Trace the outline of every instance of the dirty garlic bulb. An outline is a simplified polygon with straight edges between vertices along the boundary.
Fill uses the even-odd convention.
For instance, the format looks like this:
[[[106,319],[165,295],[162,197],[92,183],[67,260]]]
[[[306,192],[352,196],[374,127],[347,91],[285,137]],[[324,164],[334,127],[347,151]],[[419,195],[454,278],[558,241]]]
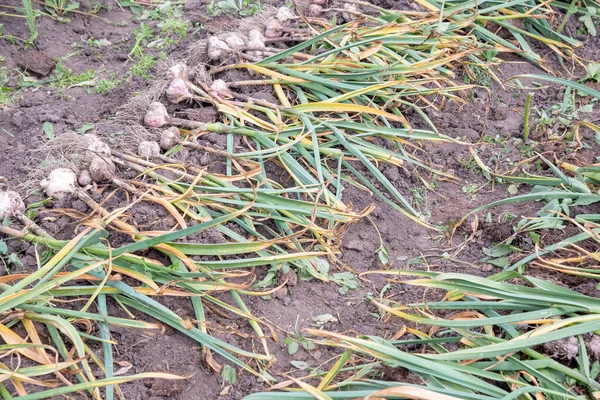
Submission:
[[[321,5],[314,3],[316,4],[311,4],[308,9],[308,12],[309,16],[317,18],[322,16],[324,12],[324,11],[323,7]]]
[[[265,31],[264,36],[269,39],[281,37],[281,36],[283,32],[283,28],[281,24],[277,18],[271,17],[266,21],[265,26]]]
[[[108,144],[104,143],[99,137],[94,134],[84,134],[82,138],[83,138],[86,148],[85,155],[87,160],[91,160],[93,157],[98,156],[109,157],[111,154],[111,150]]]
[[[0,220],[4,220],[4,218],[11,218],[17,216],[21,214],[25,211],[25,205],[23,201],[18,193],[13,191],[7,191],[5,192],[0,192]]]
[[[175,127],[170,128],[165,130],[161,133],[160,140],[160,147],[164,150],[169,150],[177,145],[181,141],[180,137],[180,133],[179,129]]]
[[[95,157],[90,164],[89,168],[90,174],[94,182],[99,183],[111,182],[114,178],[116,173],[116,168],[114,163],[110,159],[101,157]]]
[[[51,171],[47,178],[41,181],[40,185],[44,190],[47,195],[56,199],[60,199],[70,193],[74,193],[77,188],[77,178],[76,174],[73,170],[66,168],[58,168]]]
[[[176,104],[184,100],[190,99],[193,97],[189,90],[186,82],[183,78],[177,77],[172,80],[170,84],[165,93],[168,101],[174,104]]]
[[[221,97],[228,97],[230,96],[230,92],[228,88],[228,86],[226,82],[220,79],[215,79],[217,80],[214,80],[210,87],[215,93],[216,94]]]
[[[167,124],[169,119],[168,113],[165,107],[162,103],[158,102],[152,102],[149,106],[147,111],[144,117],[144,122],[146,126],[153,128],[159,128]]]
[[[278,9],[276,16],[277,20],[282,24],[285,24],[296,17],[296,16],[290,8],[283,6]]]
[[[249,51],[249,55],[256,57],[264,57],[264,52],[259,50],[262,49],[266,49],[266,44],[265,46],[266,39],[262,33],[257,29],[253,29],[248,32],[248,49],[259,49],[257,50]]]
[[[79,174],[77,180],[79,185],[83,187],[85,187],[92,184],[93,180],[89,171],[90,170],[82,170]]]
[[[207,53],[210,60],[214,61],[218,61],[222,57],[223,53],[229,51],[230,49],[226,42],[222,40],[215,36],[212,36],[207,39]]]
[[[247,40],[241,33],[237,32],[229,32],[224,35],[223,39],[230,49],[236,50],[240,50],[247,46]]]
[[[352,11],[350,12],[342,12],[342,16],[345,21],[348,22],[352,21],[352,20],[356,19],[356,15],[352,12],[357,12],[359,11],[358,5],[353,3],[344,3],[343,5],[343,9],[345,10]]]
[[[188,68],[186,64],[182,63],[176,63],[176,64],[170,67],[168,71],[168,74],[170,78],[180,78],[185,79],[187,78],[187,74]]]
[[[138,147],[138,155],[142,158],[147,160],[160,155],[160,147],[159,143],[152,141],[142,141]]]

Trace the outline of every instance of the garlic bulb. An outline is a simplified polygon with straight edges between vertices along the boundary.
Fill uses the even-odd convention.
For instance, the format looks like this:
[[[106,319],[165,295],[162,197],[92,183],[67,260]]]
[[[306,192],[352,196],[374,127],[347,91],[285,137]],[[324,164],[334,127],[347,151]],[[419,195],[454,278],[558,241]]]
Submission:
[[[266,40],[266,39],[260,30],[256,29],[253,29],[248,32],[248,39],[249,41],[253,41],[257,40],[262,42],[264,44]]]
[[[157,142],[151,141],[142,141],[138,147],[138,155],[143,158],[147,160],[156,156],[160,155],[160,146]],[[172,129],[174,128],[169,128]]]
[[[209,58],[213,61],[217,61],[220,59],[224,52],[230,50],[230,48],[225,41],[222,40],[215,36],[210,36],[207,41],[207,53]]]
[[[73,170],[66,168],[58,168],[51,171],[47,179],[45,179],[40,182],[40,186],[43,188],[47,195],[60,200],[65,194],[74,193],[77,187],[77,178],[76,174]]]
[[[110,159],[106,158],[99,157],[95,157],[90,164],[89,168],[90,174],[94,182],[100,183],[113,181],[116,173],[116,168],[114,164]]]
[[[283,6],[278,9],[276,16],[277,19],[280,23],[285,24],[295,17],[295,14],[290,8]]]
[[[180,133],[179,129],[175,127],[170,128],[165,130],[161,133],[160,142],[160,147],[164,150],[169,150],[175,146],[180,142]]]
[[[20,196],[17,192],[11,191],[7,191],[5,192],[0,192],[0,220],[3,220],[6,216],[6,218],[10,218],[22,214],[25,210],[25,205]]]
[[[166,96],[168,101],[174,104],[176,104],[184,100],[192,98],[192,94],[189,92],[187,84],[185,80],[179,77],[173,79],[170,84],[166,91]]]
[[[257,29],[253,29],[248,32],[248,39],[249,39],[247,48],[252,49],[265,49],[266,47],[265,43],[266,39],[262,33]],[[264,52],[257,50],[249,51],[249,55],[260,58],[264,56]]]
[[[343,5],[343,9],[354,12],[358,12],[359,10],[358,5],[353,3],[344,3]],[[353,13],[346,12],[342,12],[342,16],[345,21],[348,22],[352,21],[352,20],[356,19],[356,15]]]
[[[82,170],[79,174],[77,180],[79,185],[83,187],[90,185],[94,182],[89,171],[87,170]]]
[[[226,82],[220,79],[216,79],[211,85],[210,87],[215,93],[216,94],[221,97],[228,97],[230,96],[230,92],[229,90]]]
[[[187,72],[188,68],[186,64],[182,63],[177,63],[168,69],[168,75],[172,78],[179,78],[186,79],[187,75]]]
[[[258,49],[266,49],[265,43],[264,42],[257,39],[255,40],[250,40],[248,43],[248,47],[249,49],[253,49],[253,51],[249,51],[248,54],[255,57],[260,58],[264,56],[264,52]]]
[[[316,4],[311,4],[308,9],[308,12],[309,16],[318,18],[322,16],[324,11],[323,7],[321,5],[314,3]]]
[[[109,146],[105,143],[97,136],[93,134],[84,134],[83,139],[86,145],[86,149],[85,154],[87,161],[91,160],[93,157],[98,156],[109,157],[111,154],[111,150]]]
[[[167,111],[165,107],[162,103],[158,102],[152,102],[149,106],[147,111],[144,117],[144,123],[148,126],[154,128],[158,128],[163,126],[168,123],[169,116]]]
[[[265,31],[264,36],[267,38],[276,38],[281,37],[281,36],[283,32],[283,28],[281,24],[278,19],[271,17],[266,21],[265,26]]]
[[[228,32],[224,37],[223,39],[225,42],[229,47],[230,48],[234,50],[239,50],[243,49],[246,45],[247,40],[243,37],[241,33],[235,32]]]

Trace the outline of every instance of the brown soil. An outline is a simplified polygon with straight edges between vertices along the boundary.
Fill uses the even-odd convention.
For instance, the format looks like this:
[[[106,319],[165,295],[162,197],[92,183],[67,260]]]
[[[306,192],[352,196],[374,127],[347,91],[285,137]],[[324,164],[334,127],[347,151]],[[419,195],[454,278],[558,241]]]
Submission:
[[[414,259],[424,255],[433,271],[451,271],[487,275],[496,270],[483,262],[482,248],[504,240],[513,234],[511,223],[497,223],[500,216],[507,212],[520,216],[532,216],[540,208],[533,204],[508,206],[490,210],[493,223],[485,222],[487,212],[479,213],[479,232],[458,252],[454,252],[471,234],[471,219],[457,230],[452,240],[439,236],[404,217],[389,206],[364,192],[350,188],[344,192],[345,201],[360,210],[374,201],[377,207],[370,217],[352,226],[344,238],[340,260],[359,273],[383,268],[376,254],[379,243],[376,227],[390,251],[392,269],[425,268]],[[59,91],[46,86],[32,87],[21,92],[19,101],[0,113],[0,178],[5,177],[11,187],[27,179],[29,171],[37,167],[46,156],[40,149],[47,140],[42,128],[44,122],[52,122],[57,136],[90,123],[118,131],[118,123],[105,124],[128,99],[149,85],[145,79],[133,77],[105,94],[87,94],[85,88],[76,87]],[[270,345],[278,361],[270,372],[274,375],[290,371],[292,360],[304,361],[315,367],[327,362],[334,355],[333,350],[319,347],[310,351],[302,350],[290,357],[281,339],[312,325],[314,316],[330,313],[338,320],[327,324],[328,329],[346,333],[391,336],[400,328],[401,322],[393,320],[384,322],[374,318],[375,308],[364,296],[368,293],[378,293],[387,282],[382,278],[368,275],[361,289],[341,296],[336,285],[313,281],[299,281],[275,299],[249,298],[246,303],[254,315],[266,317],[277,329],[280,341]],[[242,373],[233,388],[226,388],[221,379],[206,366],[196,343],[171,330],[162,335],[151,336],[116,327],[111,331],[117,344],[115,359],[133,364],[130,373],[165,371],[190,376],[189,380],[178,382],[138,382],[121,385],[127,399],[239,399],[262,388],[254,377]],[[85,43],[89,38],[104,39],[123,45],[104,47],[100,55],[84,50],[64,63],[77,74],[90,68],[121,73],[132,65],[126,56],[133,44],[130,32],[139,25],[129,12],[114,8],[111,12],[101,11],[98,15],[115,23],[84,15],[72,14],[70,23],[58,23],[49,18],[39,18],[39,37],[30,52],[22,54],[22,45],[0,40],[0,50],[6,67],[25,69],[38,76],[48,76],[58,58],[71,52],[73,43]],[[484,162],[508,167],[507,160],[517,161],[522,158],[516,140],[521,134],[525,96],[513,89],[502,87],[492,81],[490,97],[485,89],[474,89],[472,98],[464,105],[448,104],[440,111],[432,111],[429,116],[443,134],[480,144],[478,150]],[[469,151],[465,146],[425,144],[416,154],[460,178],[457,182],[438,180],[434,191],[424,191],[420,207],[431,214],[430,223],[452,226],[473,208],[507,197],[506,186],[485,186],[473,194],[465,193],[464,188],[485,183],[485,178],[475,169],[468,168]],[[414,198],[410,188],[422,187],[413,171],[392,166],[383,166],[383,172],[407,198]],[[210,31],[234,22],[225,17],[217,20],[206,19],[199,2],[189,0],[185,15],[191,20],[205,23]],[[70,217],[43,221],[42,226],[57,237],[71,237],[76,224]],[[166,218],[140,206],[130,210],[137,222],[151,228],[160,229]],[[514,58],[513,63],[503,65],[499,75],[504,79],[518,74],[542,72],[533,66]],[[551,87],[533,98],[536,106],[547,107],[561,101],[563,89]],[[184,58],[188,46],[205,32],[193,28],[186,39],[169,50],[170,60]],[[421,292],[408,286],[396,284],[393,289],[394,299],[407,303],[421,300]],[[10,250],[20,254],[26,271],[35,265],[34,253],[28,245],[10,240]],[[27,29],[22,20],[0,18],[4,33],[27,37]],[[579,55],[598,60],[600,38],[587,39]],[[189,301],[169,300],[169,307],[182,316],[192,314]],[[597,297],[600,293],[586,282],[576,279],[568,284],[584,293]],[[76,200],[69,199],[54,204],[55,208],[67,207],[85,212],[86,207]],[[506,145],[488,144],[481,141],[484,135],[502,138]],[[594,160],[596,152],[583,150],[577,154],[580,160]],[[222,325],[247,330],[242,321],[225,320]],[[226,338],[233,344],[243,348],[245,340],[230,334]],[[402,2],[384,0],[379,5],[395,8]],[[446,252],[461,262],[452,262],[438,256]],[[42,198],[33,193],[25,202],[30,203]],[[563,153],[558,155],[567,162],[573,155]],[[600,213],[599,205],[595,205],[587,212]],[[213,322],[217,332],[219,317],[215,316]],[[521,185],[518,193],[524,193],[529,189]],[[415,125],[419,127],[418,116],[412,115]],[[16,0],[8,0],[11,5],[21,4]],[[214,236],[198,240],[215,241]],[[552,244],[552,236],[543,241]],[[82,11],[89,7],[84,0]]]

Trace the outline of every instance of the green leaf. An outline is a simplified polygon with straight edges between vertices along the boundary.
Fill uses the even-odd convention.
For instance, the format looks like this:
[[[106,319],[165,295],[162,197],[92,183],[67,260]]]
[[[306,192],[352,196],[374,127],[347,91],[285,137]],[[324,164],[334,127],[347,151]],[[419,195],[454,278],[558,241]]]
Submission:
[[[437,32],[441,34],[445,33],[448,29],[450,26],[450,22],[442,22],[440,23],[439,23],[436,29]]]
[[[504,268],[508,266],[509,264],[509,262],[508,257],[501,257],[499,258],[486,260],[487,263],[498,267]]]
[[[597,32],[595,24],[591,15],[584,15],[579,18],[579,21],[583,22],[589,34],[595,37],[597,34]]]
[[[518,193],[518,185],[516,184],[512,184],[508,186],[507,190],[509,194],[514,195]]]
[[[296,368],[300,370],[305,370],[309,368],[310,368],[310,366],[307,362],[303,361],[293,360],[294,361],[290,361],[290,364]]]
[[[598,83],[600,83],[600,63],[595,63],[591,62],[586,65],[586,75],[585,79],[592,79],[596,81]]]
[[[224,383],[228,383],[232,385],[235,385],[237,378],[235,369],[229,365],[225,364],[222,369],[221,374],[222,380],[223,378]]]
[[[316,325],[321,326],[325,325],[326,323],[333,322],[337,322],[338,320],[331,314],[322,314],[312,318]]]
[[[532,240],[535,245],[536,243],[536,245],[540,243],[540,238],[541,238],[540,234],[531,231],[530,233],[529,231],[529,235]]]
[[[600,372],[600,363],[597,361],[595,361],[591,367],[590,372],[590,377],[592,380],[596,380],[597,377]]]
[[[49,122],[44,122],[43,127],[43,131],[46,137],[49,141],[51,141],[55,138],[55,134],[53,125]]]
[[[21,261],[16,253],[11,253],[13,254],[10,254],[7,260],[8,263],[13,265],[17,267],[21,267],[23,265]]]
[[[516,247],[511,245],[503,244],[496,245],[498,246],[487,248],[482,248],[483,251],[486,256],[495,258],[505,256],[519,250],[520,249]]]
[[[266,288],[272,286],[276,281],[276,277],[277,269],[275,268],[271,268],[267,273],[264,278],[255,284],[254,287],[259,288]]]
[[[347,294],[348,291],[360,288],[360,285],[356,279],[354,274],[348,271],[345,272],[333,274],[330,278],[331,281],[341,286],[339,289],[339,293],[343,295]]]
[[[7,244],[2,240],[0,240],[0,254],[7,254],[8,250]]]
[[[288,343],[288,354],[290,355],[294,355],[299,349],[299,345],[297,341],[291,340]]]
[[[315,345],[314,343],[310,341],[304,340],[302,343],[302,347],[306,350],[314,350],[316,346]]]
[[[328,274],[330,267],[329,263],[326,259],[322,258],[314,258],[314,263],[316,267],[316,271],[319,275],[326,276]]]
[[[389,265],[390,261],[389,249],[383,244],[381,244],[379,248],[375,251],[382,265],[387,266],[385,265]]]

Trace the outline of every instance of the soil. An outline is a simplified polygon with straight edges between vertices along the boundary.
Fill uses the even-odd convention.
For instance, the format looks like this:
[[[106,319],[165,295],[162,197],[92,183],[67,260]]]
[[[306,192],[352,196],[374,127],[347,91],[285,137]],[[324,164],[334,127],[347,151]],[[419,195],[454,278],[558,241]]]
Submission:
[[[477,229],[473,233],[474,216],[456,229],[452,238],[438,234],[411,221],[381,201],[358,189],[347,188],[343,199],[357,210],[375,203],[376,209],[370,216],[351,226],[343,240],[339,261],[358,273],[383,269],[376,250],[380,247],[378,231],[389,250],[391,269],[426,269],[488,275],[498,270],[482,260],[485,256],[482,250],[513,236],[513,224],[504,221],[503,215],[532,216],[540,208],[533,204],[503,206],[477,214]],[[0,183],[13,188],[29,179],[31,170],[38,168],[47,156],[43,149],[48,140],[43,128],[45,122],[51,123],[57,136],[91,123],[107,137],[123,128],[113,118],[118,109],[138,93],[153,84],[143,77],[126,78],[114,89],[102,94],[88,93],[84,86],[58,90],[45,85],[35,85],[20,92],[18,101],[0,112]],[[325,325],[327,329],[349,334],[393,336],[403,325],[397,320],[381,321],[372,315],[378,311],[365,297],[368,293],[379,293],[388,281],[377,275],[364,275],[361,289],[341,295],[336,284],[316,281],[309,282],[288,277],[288,285],[272,299],[248,298],[247,305],[254,315],[266,318],[275,326],[280,340],[270,346],[278,361],[270,371],[275,377],[291,370],[290,361],[304,361],[314,367],[326,364],[336,352],[328,348],[302,349],[291,357],[281,339],[314,325],[313,317],[330,313],[336,320]],[[92,69],[123,75],[132,65],[127,55],[133,44],[132,31],[140,25],[129,11],[114,7],[109,11],[102,9],[96,16],[74,13],[67,24],[48,18],[38,18],[40,35],[33,47],[23,54],[22,44],[0,41],[0,53],[4,59],[2,66],[28,72],[42,79],[51,75],[58,59],[67,56],[77,43],[83,50],[62,62],[76,74]],[[115,359],[132,365],[129,373],[167,371],[191,377],[183,381],[148,381],[121,385],[126,399],[240,399],[246,394],[264,389],[253,376],[241,373],[235,386],[228,385],[204,363],[198,344],[168,328],[165,334],[151,335],[116,327],[111,332],[117,344]],[[524,157],[518,148],[523,122],[522,112],[525,100],[524,92],[490,81],[490,92],[483,88],[474,89],[465,104],[447,103],[441,110],[428,112],[430,117],[441,133],[474,143],[485,164],[507,169]],[[417,206],[430,215],[430,223],[451,228],[474,208],[507,197],[507,185],[485,186],[486,180],[477,169],[468,164],[470,154],[467,147],[453,144],[435,145],[426,143],[414,153],[458,178],[435,181],[435,191],[424,191]],[[169,61],[185,58],[189,46],[205,34],[238,23],[230,17],[208,18],[201,2],[189,0],[184,16],[204,27],[190,29],[186,38],[169,49]],[[414,171],[394,166],[382,166],[383,173],[407,198],[415,198],[414,188],[422,187]],[[595,161],[597,147],[589,132],[581,131],[592,148],[574,153],[544,145],[536,150],[549,155],[555,154],[563,161]],[[167,216],[139,204],[131,210],[132,217],[147,229],[164,229],[173,225]],[[220,332],[227,327],[249,333],[242,320],[227,319],[214,315],[215,336],[222,336],[236,346],[248,346],[247,340],[234,334]],[[58,238],[71,238],[78,221],[68,216],[43,219],[40,225]],[[521,74],[543,72],[534,66],[515,58],[500,67],[499,76],[502,80]],[[563,89],[552,85],[534,96],[534,105],[544,109],[562,100]],[[20,255],[23,265],[19,270],[30,271],[35,265],[35,252],[27,244],[10,240],[10,249]],[[395,300],[408,303],[422,300],[422,291],[394,282],[392,292]],[[12,18],[0,18],[4,34],[26,37],[29,31],[23,21]],[[578,55],[597,61],[600,51],[600,37],[587,38]],[[600,292],[585,279],[573,278],[562,283],[590,296],[599,297]],[[192,315],[189,301],[174,298],[163,301],[181,316]],[[79,200],[68,198],[54,205],[54,210],[69,209],[85,213],[88,208]],[[100,55],[85,47],[90,38],[107,40],[120,45],[103,47]],[[383,0],[378,5],[391,8],[405,7],[406,1]],[[572,349],[558,345],[545,350],[572,357]],[[30,204],[43,198],[34,191],[25,201]],[[409,115],[416,127],[426,126],[417,115]],[[563,234],[558,232],[556,237],[542,237],[542,243],[551,243]],[[220,238],[209,235],[197,240],[214,243]],[[222,146],[218,139],[207,137],[213,148]],[[83,0],[80,11],[87,12],[92,7]],[[207,108],[203,118],[214,118],[214,111]],[[599,205],[593,205],[587,213],[600,213]],[[210,159],[193,160],[202,165],[212,164]],[[484,137],[499,138],[495,143],[485,142]],[[115,205],[125,202],[124,198],[114,197]],[[520,184],[518,193],[526,193],[528,188]],[[8,5],[20,5],[19,0],[8,0]],[[112,305],[115,316],[121,309]],[[16,74],[10,84],[17,85]],[[474,192],[469,192],[470,187],[480,187]],[[590,120],[600,120],[597,113]]]

